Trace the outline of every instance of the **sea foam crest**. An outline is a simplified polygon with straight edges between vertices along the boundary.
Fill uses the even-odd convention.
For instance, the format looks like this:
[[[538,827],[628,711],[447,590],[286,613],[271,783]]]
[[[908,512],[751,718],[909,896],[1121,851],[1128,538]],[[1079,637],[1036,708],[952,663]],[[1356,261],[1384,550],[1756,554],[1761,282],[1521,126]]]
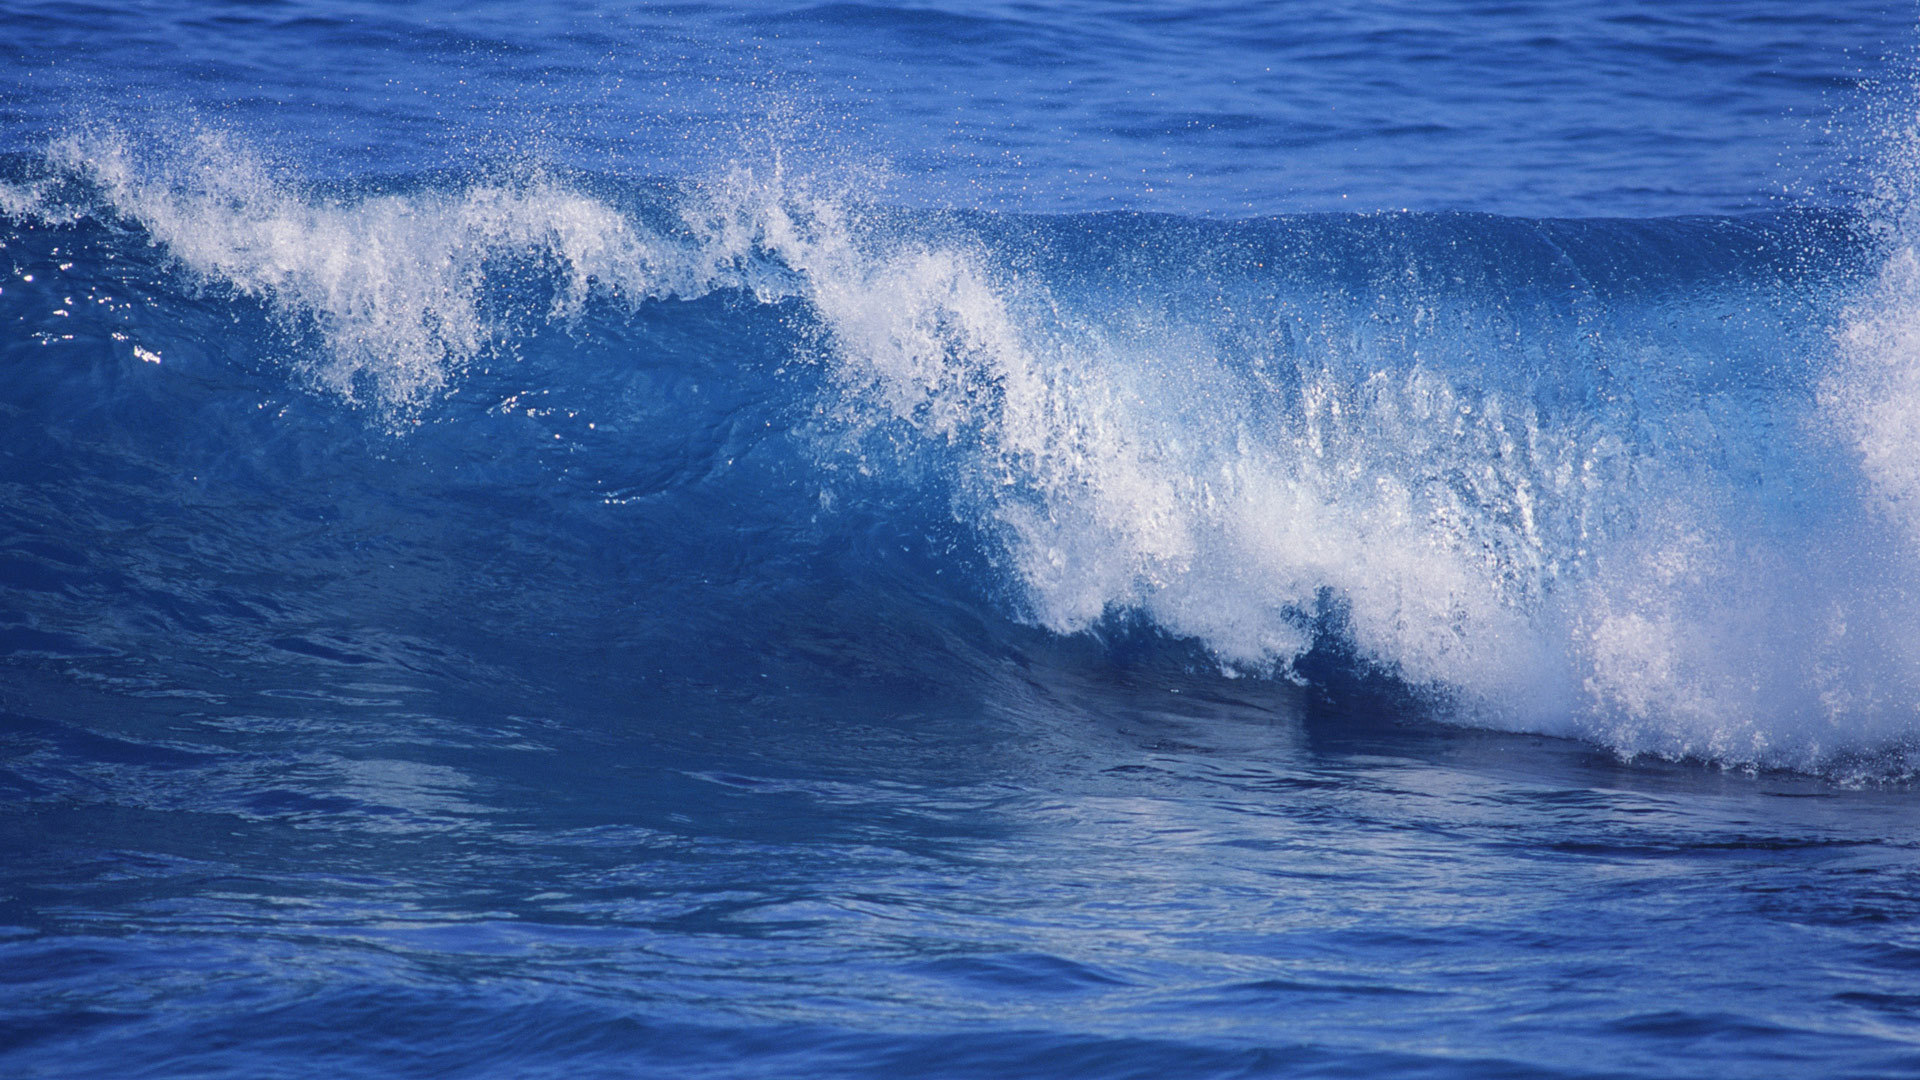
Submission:
[[[1887,526],[1920,499],[1910,416],[1920,415],[1920,258],[1895,244],[1876,294],[1849,311],[1838,365],[1816,402],[1790,384],[1729,390],[1706,379],[1683,341],[1642,348],[1579,408],[1557,407],[1528,374],[1497,368],[1507,296],[1474,294],[1421,304],[1422,340],[1365,333],[1379,313],[1296,298],[1320,320],[1299,336],[1319,345],[1251,358],[1228,351],[1200,311],[1116,314],[1008,267],[962,230],[904,230],[839,189],[765,161],[689,186],[672,224],[652,227],[606,203],[539,176],[453,191],[325,199],[285,182],[230,140],[206,135],[169,155],[139,154],[115,139],[65,140],[49,157],[195,272],[261,298],[322,335],[310,373],[319,386],[401,417],[417,414],[513,325],[483,304],[489,275],[504,264],[544,268],[555,284],[546,308],[520,318],[564,318],[598,294],[632,301],[734,288],[808,309],[838,397],[829,408],[847,436],[821,448],[885,471],[883,447],[904,445],[945,472],[959,516],[1000,541],[1031,620],[1067,634],[1126,610],[1207,645],[1232,671],[1284,672],[1334,625],[1359,655],[1473,722],[1585,737],[1621,751],[1806,768],[1897,750],[1913,741],[1920,694],[1920,602],[1910,595],[1920,514]],[[45,195],[9,195],[58,213]],[[1561,369],[1557,384],[1590,377]]]
[[[1458,310],[1425,316],[1454,338],[1436,353],[1358,332],[1374,313],[1350,310],[1346,327],[1319,328],[1324,349],[1291,357],[1294,393],[1278,395],[1182,315],[1135,321],[1083,309],[1034,278],[1007,271],[981,244],[876,234],[833,199],[819,200],[777,175],[741,170],[709,189],[693,217],[703,251],[760,254],[794,270],[827,334],[848,428],[905,430],[948,461],[962,514],[1002,539],[1036,622],[1063,633],[1084,630],[1115,610],[1141,611],[1170,633],[1198,638],[1234,669],[1286,671],[1330,613],[1357,653],[1474,722],[1586,737],[1624,752],[1698,757],[1736,765],[1818,768],[1867,757],[1899,772],[1920,705],[1920,607],[1899,583],[1919,580],[1912,544],[1876,525],[1833,422],[1796,378],[1753,374],[1760,388],[1720,380],[1688,341],[1638,346],[1578,408],[1542,409],[1543,391],[1523,375],[1488,370],[1500,322]],[[1828,361],[1811,354],[1766,361],[1787,372]],[[1481,294],[1456,303],[1499,309],[1511,298]],[[1559,370],[1555,384],[1600,376]],[[1820,340],[1795,328],[1779,341]]]
[[[221,132],[208,131],[160,150],[145,149],[112,133],[69,136],[52,144],[47,159],[62,175],[89,182],[113,213],[131,221],[194,273],[270,303],[297,328],[316,331],[322,347],[302,364],[317,385],[349,401],[374,405],[392,421],[410,420],[447,389],[464,365],[510,336],[511,327],[482,303],[488,275],[509,264],[539,265],[554,284],[549,318],[575,313],[595,290],[636,300],[663,291],[661,254],[651,238],[608,205],[537,176],[520,182],[481,184],[450,193],[429,192],[332,199],[318,197],[287,181],[244,144]],[[15,212],[59,213],[60,205],[39,192],[14,188]]]
[[[695,220],[708,251],[762,252],[801,273],[805,297],[825,326],[850,428],[890,425],[946,449],[964,514],[1003,539],[1035,620],[1059,632],[1083,631],[1119,608],[1142,611],[1170,633],[1198,638],[1234,668],[1282,671],[1307,649],[1330,592],[1344,607],[1345,628],[1363,652],[1415,684],[1468,692],[1485,708],[1532,705],[1565,675],[1545,663],[1525,605],[1538,571],[1513,563],[1540,561],[1542,537],[1530,534],[1530,474],[1510,493],[1520,525],[1504,556],[1488,556],[1484,521],[1452,505],[1422,476],[1404,477],[1367,456],[1385,443],[1406,454],[1404,433],[1420,437],[1435,424],[1460,427],[1473,410],[1447,381],[1426,370],[1349,387],[1327,372],[1313,372],[1303,412],[1275,429],[1260,391],[1195,335],[1164,324],[1131,334],[1076,315],[1042,283],[1007,273],[978,245],[864,235],[841,204],[799,198],[780,175],[740,170],[709,191]],[[1544,442],[1526,409],[1512,415],[1476,396],[1475,438],[1511,453]],[[1440,439],[1414,454],[1431,471]]]

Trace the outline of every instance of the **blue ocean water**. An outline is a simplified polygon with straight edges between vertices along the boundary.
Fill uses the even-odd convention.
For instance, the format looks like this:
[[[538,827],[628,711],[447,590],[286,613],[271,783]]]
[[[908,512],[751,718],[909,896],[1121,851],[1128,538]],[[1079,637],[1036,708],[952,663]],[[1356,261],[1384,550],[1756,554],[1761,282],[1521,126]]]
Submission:
[[[0,0],[0,1075],[23,1077],[1883,1077],[1920,1070],[1920,112],[1912,3],[1672,2],[748,4],[229,2],[89,4]]]

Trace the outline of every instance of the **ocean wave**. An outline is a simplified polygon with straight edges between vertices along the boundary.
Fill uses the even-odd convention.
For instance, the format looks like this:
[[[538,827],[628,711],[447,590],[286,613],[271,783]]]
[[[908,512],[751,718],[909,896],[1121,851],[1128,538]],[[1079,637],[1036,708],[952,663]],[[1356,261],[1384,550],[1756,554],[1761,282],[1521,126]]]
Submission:
[[[163,252],[147,286],[159,305],[252,304],[276,330],[256,343],[311,393],[347,405],[332,423],[373,427],[402,448],[430,429],[474,457],[515,453],[475,414],[545,411],[539,439],[592,449],[594,465],[539,463],[534,471],[600,470],[565,494],[648,515],[647,499],[700,484],[771,431],[790,460],[708,519],[674,518],[697,537],[741,532],[747,515],[806,512],[827,522],[810,531],[759,533],[746,575],[798,574],[796,553],[852,548],[876,520],[904,535],[945,519],[982,555],[949,554],[979,612],[1077,636],[1135,617],[1204,648],[1225,678],[1304,678],[1301,658],[1330,644],[1458,722],[1584,738],[1615,750],[1754,767],[1906,769],[1920,719],[1920,481],[1913,450],[1916,260],[1900,229],[1824,212],[1645,220],[1528,220],[1464,214],[1334,215],[1231,221],[1130,214],[1039,216],[889,209],[771,153],[703,178],[656,185],[531,170],[324,191],[216,132],[165,145],[98,132],[59,141],[0,186],[14,253],[91,229],[96,252]],[[152,311],[127,315],[152,356],[183,345]],[[696,598],[709,567],[658,559],[651,571]],[[27,319],[64,296],[9,287],[0,300]]]

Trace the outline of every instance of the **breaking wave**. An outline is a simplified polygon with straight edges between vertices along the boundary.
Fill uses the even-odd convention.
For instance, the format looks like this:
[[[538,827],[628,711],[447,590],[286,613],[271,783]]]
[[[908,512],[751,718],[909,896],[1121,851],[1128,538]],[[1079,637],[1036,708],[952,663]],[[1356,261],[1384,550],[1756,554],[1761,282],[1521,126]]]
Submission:
[[[1615,750],[1748,766],[1905,772],[1920,726],[1920,256],[1901,215],[1795,212],[1732,218],[1529,220],[1470,214],[1329,215],[1230,221],[1133,214],[1043,216],[888,209],[770,153],[706,179],[655,183],[525,169],[334,190],[310,184],[220,133],[157,146],[98,131],[11,165],[0,195],[16,277],[0,293],[0,313],[34,326],[8,357],[22,440],[65,422],[20,386],[48,378],[49,346],[92,347],[125,370],[166,378],[173,354],[258,358],[335,412],[301,435],[321,454],[341,430],[375,428],[390,458],[429,438],[472,460],[514,455],[513,440],[556,442],[588,458],[540,460],[558,496],[629,513],[630,543],[669,550],[650,525],[678,498],[674,529],[739,549],[754,591],[777,594],[874,530],[957,535],[888,585],[934,622],[955,588],[975,618],[1095,637],[1133,619],[1203,648],[1224,678],[1312,679],[1312,655],[1385,677],[1450,721],[1584,738]],[[650,588],[695,599],[710,566],[652,559]],[[685,500],[751,451],[773,462],[693,514]],[[204,429],[206,411],[144,418],[209,440],[261,438],[257,422]],[[219,311],[257,312],[228,320],[236,347],[208,352],[204,337]],[[509,413],[547,418],[537,433],[481,421]],[[759,528],[804,512],[807,529]],[[25,280],[66,258],[65,277]],[[242,393],[215,379],[196,394]],[[244,392],[274,395],[272,374]]]

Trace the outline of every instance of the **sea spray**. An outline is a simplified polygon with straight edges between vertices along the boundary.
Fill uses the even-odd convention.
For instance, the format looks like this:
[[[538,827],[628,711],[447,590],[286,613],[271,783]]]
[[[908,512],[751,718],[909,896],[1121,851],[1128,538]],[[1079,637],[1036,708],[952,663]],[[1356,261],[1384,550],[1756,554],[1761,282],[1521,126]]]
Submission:
[[[175,258],[191,280],[263,302],[307,345],[289,357],[310,384],[402,429],[433,412],[479,358],[504,362],[558,325],[578,339],[651,318],[649,306],[729,294],[769,309],[796,335],[784,363],[821,371],[807,451],[824,474],[852,462],[906,505],[936,486],[954,518],[999,552],[1004,582],[978,583],[981,597],[1012,596],[1012,614],[1057,634],[1078,634],[1129,613],[1207,648],[1228,672],[1282,678],[1330,633],[1362,665],[1398,680],[1445,719],[1588,738],[1618,751],[1802,769],[1901,749],[1913,736],[1920,682],[1910,549],[1885,524],[1905,495],[1898,448],[1900,377],[1858,359],[1903,349],[1887,300],[1856,301],[1850,228],[1818,216],[1604,223],[1399,214],[1208,223],[1125,215],[1019,218],[887,211],[777,158],[744,162],[642,206],[536,172],[453,187],[359,194],[311,191],[230,136],[202,133],[171,147],[100,134],[55,142],[34,178],[7,188],[8,213],[58,224],[93,206]],[[1904,295],[1897,245],[1871,296]]]
[[[224,132],[204,129],[177,144],[149,147],[112,131],[69,136],[51,144],[46,161],[57,177],[86,181],[108,212],[134,225],[200,280],[269,302],[294,332],[311,331],[318,341],[300,365],[318,387],[351,403],[371,405],[387,422],[407,424],[444,393],[467,363],[510,340],[517,322],[570,318],[595,290],[635,300],[671,289],[660,277],[661,254],[613,208],[538,175],[513,184],[483,183],[456,191],[330,198],[307,192],[245,144]],[[510,274],[516,267],[537,267],[545,287],[543,309],[495,313],[482,302],[488,277]],[[15,194],[13,201],[40,214],[51,200]]]

